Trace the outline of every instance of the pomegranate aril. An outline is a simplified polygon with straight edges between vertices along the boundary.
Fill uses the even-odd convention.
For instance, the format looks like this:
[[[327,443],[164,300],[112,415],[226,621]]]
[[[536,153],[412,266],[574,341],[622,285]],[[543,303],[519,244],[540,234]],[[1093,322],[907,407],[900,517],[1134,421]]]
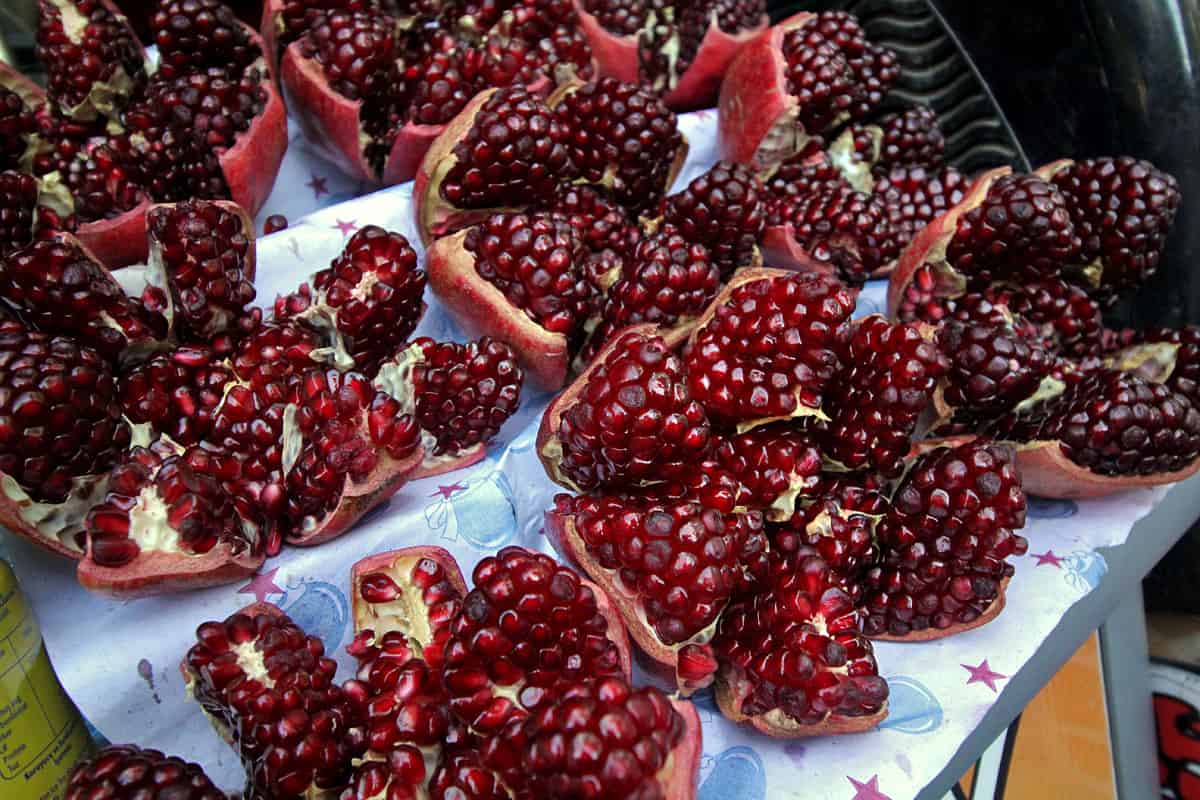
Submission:
[[[143,53],[126,19],[101,0],[39,0],[36,56],[48,70],[48,96],[63,110],[82,119],[91,119],[100,114],[115,119],[113,104],[134,94],[145,79]]]
[[[375,96],[384,90],[389,70],[396,57],[396,23],[392,18],[381,14],[334,10],[323,15],[307,32],[301,43],[301,51],[305,57],[315,59],[322,67],[331,88],[351,101]]]
[[[216,66],[225,66],[240,71],[262,55],[248,36],[231,8],[218,0],[165,0],[158,7],[150,21],[151,32],[159,54],[159,61],[156,75],[169,78],[199,69]]]
[[[109,745],[74,767],[66,786],[64,800],[91,800],[102,797],[125,797],[143,800],[169,800],[174,797],[189,800],[225,800],[226,794],[219,790],[199,765],[152,749],[145,749],[132,745]]]

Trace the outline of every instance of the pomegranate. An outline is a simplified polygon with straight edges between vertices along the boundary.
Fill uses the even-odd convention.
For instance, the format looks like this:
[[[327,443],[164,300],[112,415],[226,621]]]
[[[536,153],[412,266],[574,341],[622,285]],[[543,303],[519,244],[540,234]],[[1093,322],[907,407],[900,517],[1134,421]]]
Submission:
[[[879,564],[868,569],[864,577],[865,632],[876,639],[928,640],[975,628],[993,619],[1004,606],[1004,589],[1014,570],[1007,558],[1027,552],[1027,540],[1013,532],[1024,526],[1026,499],[1009,451],[985,440],[976,440],[953,446],[933,447],[917,457],[893,495],[892,508],[877,527],[883,555]]]
[[[770,520],[786,519],[792,514],[797,498],[814,490],[819,483],[822,466],[821,453],[806,434],[783,425],[767,425],[744,432],[715,439],[713,449],[714,460],[734,477],[741,487],[738,497],[739,505],[763,510]]]
[[[416,478],[440,474],[474,464],[484,457],[487,442],[496,436],[503,423],[517,411],[524,377],[513,350],[503,343],[486,337],[468,343],[438,342],[425,337],[417,339],[381,367],[374,386],[411,410],[420,429],[425,456],[411,477]]]
[[[167,800],[171,798],[186,798],[190,800],[226,800],[227,795],[216,787],[200,766],[152,749],[145,749],[132,745],[109,745],[74,767],[68,782],[64,800],[89,800],[100,797],[113,798],[139,798],[143,800]]]
[[[1058,161],[1044,167],[1037,172],[1060,190],[1081,242],[1076,259],[1085,282],[1106,302],[1114,300],[1120,291],[1138,286],[1156,272],[1168,233],[1173,223],[1181,198],[1177,179],[1148,162],[1128,157],[1105,157],[1078,161]]]
[[[729,67],[722,85],[719,103],[719,144],[723,158],[749,165],[757,172],[767,172],[804,150],[813,138],[823,136],[850,120],[865,118],[877,107],[900,73],[895,53],[869,42],[853,15],[837,11],[815,14],[803,11],[771,27],[743,46]]]
[[[103,496],[107,471],[115,465],[131,441],[130,428],[122,418],[112,366],[99,353],[69,337],[40,333],[12,319],[0,322],[0,384],[4,385],[3,435],[0,439],[0,482],[3,486],[0,519],[6,528],[54,552],[80,559],[84,551],[83,523],[89,508]]]
[[[538,454],[551,479],[573,490],[586,491],[603,486],[632,486],[685,478],[709,447],[710,427],[703,407],[691,397],[683,362],[648,325],[627,328],[597,354],[591,365],[551,402],[544,413],[537,439]]]
[[[688,341],[685,358],[690,393],[716,423],[744,430],[773,421],[808,417],[829,419],[824,406],[824,393],[842,366],[837,342],[854,307],[855,294],[833,278],[820,274],[758,269],[740,271],[704,313]]]
[[[1094,497],[1132,487],[1163,484],[1184,479],[1200,469],[1200,412],[1185,395],[1133,373],[1107,369],[1083,370],[1069,374],[1026,408],[1019,408],[996,423],[995,436],[1019,443],[1016,462],[1029,491],[1045,497]]]
[[[676,2],[672,0],[653,0],[626,2],[619,0],[576,0],[580,27],[592,46],[601,74],[617,78],[625,82],[648,84],[673,110],[684,111],[711,107],[716,99],[722,78],[739,49],[768,25],[765,4],[759,0],[703,0],[699,2]]]
[[[577,81],[565,84],[545,101],[520,88],[483,91],[475,97],[430,146],[413,185],[418,228],[425,243],[478,223],[494,213],[534,207],[553,208],[560,193],[574,183],[601,185],[621,204],[634,211],[654,206],[665,193],[686,158],[687,142],[678,131],[676,118],[656,95],[640,87],[609,78],[585,84]]]
[[[859,732],[873,728],[887,716],[888,686],[879,675],[871,644],[862,634],[863,615],[843,586],[843,581],[813,549],[801,546],[793,554],[771,554],[769,573],[760,586],[737,599],[723,615],[713,643],[721,662],[716,685],[716,700],[723,714],[735,721],[744,722],[775,738]]]
[[[196,448],[188,452],[164,438],[148,448],[134,447],[110,473],[105,497],[88,511],[85,523],[88,547],[78,570],[78,579],[86,588],[118,596],[140,596],[232,582],[253,575],[264,561],[264,544],[254,508],[237,502],[222,484],[241,478],[239,460],[219,452]]]
[[[275,299],[275,318],[294,321],[325,335],[326,345],[315,357],[343,369],[352,367],[373,377],[382,362],[392,356],[414,331],[425,309],[422,299],[427,275],[417,267],[417,254],[403,235],[368,224],[358,230],[327,269],[321,270],[291,294]]]
[[[478,92],[492,87],[522,86],[542,95],[564,76],[592,77],[594,70],[590,48],[575,27],[575,13],[562,0],[529,0],[491,4],[483,12],[473,12],[469,4],[429,3],[415,15],[381,2],[318,4],[272,0],[264,6],[263,29],[266,40],[283,46],[280,70],[283,84],[297,101],[299,117],[314,140],[326,143],[331,155],[347,173],[362,179],[391,185],[412,179],[429,147]]]
[[[183,660],[182,671],[192,697],[196,698],[220,735],[239,753],[247,772],[250,792],[281,798],[315,797],[334,798],[351,777],[351,759],[361,755],[366,745],[361,733],[355,734],[352,704],[335,681],[337,663],[325,655],[323,642],[302,632],[283,612],[268,604],[255,604],[219,622],[206,622],[197,628],[197,640]]]
[[[427,251],[432,288],[462,328],[473,334],[488,334],[511,344],[530,379],[544,389],[558,389],[566,379],[573,348],[582,336],[585,324],[596,314],[601,289],[589,280],[588,264],[593,254],[568,221],[546,213],[507,213],[493,215],[476,226],[436,240]]]
[[[651,496],[606,494],[573,497],[565,494],[556,496],[554,508],[546,513],[545,529],[558,550],[607,590],[641,652],[655,670],[662,673],[686,694],[711,682],[717,664],[709,643],[719,619],[736,587],[745,582],[743,554],[760,552],[765,546],[762,515],[758,512],[729,515],[691,501],[662,501]]]
[[[762,182],[744,165],[718,161],[709,171],[696,178],[680,192],[667,198],[664,204],[662,218],[664,224],[675,228],[685,240],[705,246],[721,271],[722,278],[727,279],[738,268],[761,266],[761,256],[756,245],[763,231],[767,198]]]
[[[20,116],[2,126],[6,152],[14,152],[23,137],[26,145],[15,166],[40,178],[44,195],[55,199],[52,209],[107,266],[121,266],[146,260],[145,213],[150,202],[176,202],[194,197],[231,199],[255,214],[271,189],[287,142],[285,113],[257,34],[217,2],[164,2],[151,23],[163,67],[147,78],[142,49],[125,20],[107,0],[45,0],[39,4],[38,55],[50,76],[48,95],[7,69],[0,77],[6,108],[15,108],[10,95],[17,95],[27,111],[36,112],[36,131],[18,127]]]

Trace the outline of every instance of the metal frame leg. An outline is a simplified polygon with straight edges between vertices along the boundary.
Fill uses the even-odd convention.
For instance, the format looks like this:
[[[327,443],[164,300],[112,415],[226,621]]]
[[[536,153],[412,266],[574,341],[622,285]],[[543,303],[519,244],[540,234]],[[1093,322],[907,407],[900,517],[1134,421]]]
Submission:
[[[1100,627],[1100,652],[1118,798],[1143,798],[1158,796],[1157,761],[1153,713],[1148,681],[1148,648],[1141,585],[1137,583],[1134,590],[1129,592]]]

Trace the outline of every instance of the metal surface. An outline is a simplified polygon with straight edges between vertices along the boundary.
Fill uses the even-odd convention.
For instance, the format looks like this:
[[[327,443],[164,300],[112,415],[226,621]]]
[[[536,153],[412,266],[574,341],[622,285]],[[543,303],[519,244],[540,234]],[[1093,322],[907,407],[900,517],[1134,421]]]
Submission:
[[[1100,628],[1100,644],[1105,693],[1117,788],[1119,798],[1133,798],[1154,795],[1158,788],[1158,763],[1152,701],[1149,685],[1149,666],[1145,611],[1140,582],[1129,591]]]

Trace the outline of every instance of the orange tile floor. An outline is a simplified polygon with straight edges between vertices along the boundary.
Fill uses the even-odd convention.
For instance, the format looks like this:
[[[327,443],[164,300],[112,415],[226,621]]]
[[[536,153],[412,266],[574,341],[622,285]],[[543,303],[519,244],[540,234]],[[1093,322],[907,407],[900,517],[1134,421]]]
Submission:
[[[1115,800],[1114,775],[1097,636],[1093,635],[1040,692],[1020,717],[1006,775],[1003,779],[1002,793],[998,793],[984,775],[995,775],[995,762],[980,767],[981,779],[976,781],[974,768],[960,781],[963,796],[972,800],[1046,800],[1061,798],[1087,798],[1091,800]]]

